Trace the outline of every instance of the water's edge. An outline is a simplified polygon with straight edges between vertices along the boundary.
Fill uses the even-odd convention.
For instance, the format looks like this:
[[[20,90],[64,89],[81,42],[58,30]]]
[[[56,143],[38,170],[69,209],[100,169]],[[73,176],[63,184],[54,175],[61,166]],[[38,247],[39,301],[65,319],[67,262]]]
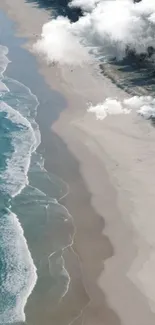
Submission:
[[[38,125],[35,121],[39,102],[36,96],[31,91],[31,90],[20,81],[12,79],[12,75],[18,75],[17,60],[14,65],[14,58],[10,50],[9,57],[12,61],[11,66],[12,72],[7,78],[9,67],[7,68],[9,61],[7,58],[8,54],[8,47],[1,45],[2,62],[1,77],[1,92],[0,114],[5,114],[4,118],[11,122],[11,127],[15,128],[11,136],[12,149],[8,159],[5,161],[6,167],[1,174],[1,192],[3,196],[1,210],[1,220],[0,227],[3,234],[1,244],[3,244],[3,252],[2,267],[5,274],[5,282],[2,276],[2,288],[3,302],[0,307],[0,324],[26,321],[24,311],[27,300],[36,284],[37,280],[37,272],[40,277],[40,272],[39,267],[41,255],[37,255],[34,249],[34,241],[33,236],[36,236],[35,231],[33,235],[30,230],[34,222],[38,224],[33,227],[39,227],[43,217],[49,218],[53,217],[52,221],[52,229],[55,223],[60,222],[59,217],[60,215],[61,223],[66,225],[66,231],[64,237],[54,242],[56,238],[52,239],[52,244],[49,251],[43,252],[49,262],[49,268],[51,275],[51,282],[56,276],[59,278],[60,286],[57,293],[58,302],[67,292],[70,280],[69,274],[65,268],[63,253],[66,248],[73,244],[74,229],[71,214],[57,201],[69,193],[68,185],[55,175],[48,173],[44,167],[44,159],[42,154],[36,150],[41,141],[41,137]],[[18,43],[18,38],[14,43],[15,38],[12,34],[12,42],[8,41],[8,45]],[[5,15],[1,12],[2,20],[4,24],[8,24]],[[38,241],[43,239],[37,234]],[[6,44],[6,41],[1,40],[2,44]],[[11,251],[14,244],[14,253]],[[22,48],[21,52],[27,53]],[[6,244],[7,237],[10,236]],[[20,73],[21,77],[21,71],[19,67]],[[18,44],[16,50],[18,50]]]

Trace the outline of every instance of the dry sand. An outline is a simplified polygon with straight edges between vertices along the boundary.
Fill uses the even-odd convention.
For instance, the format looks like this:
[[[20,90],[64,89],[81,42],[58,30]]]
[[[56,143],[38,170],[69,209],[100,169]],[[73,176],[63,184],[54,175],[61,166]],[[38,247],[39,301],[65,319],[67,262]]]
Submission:
[[[134,112],[129,115],[111,116],[102,121],[96,121],[94,116],[86,112],[88,101],[96,104],[107,97],[117,96],[120,100],[128,96],[124,91],[119,89],[107,79],[100,75],[95,66],[80,68],[74,68],[72,73],[68,67],[49,67],[40,60],[39,69],[48,84],[64,94],[68,103],[67,109],[63,111],[59,118],[51,128],[61,137],[78,163],[80,174],[78,178],[78,172],[73,163],[63,157],[61,150],[59,156],[62,162],[62,169],[60,173],[69,184],[70,188],[70,193],[64,202],[74,219],[76,230],[74,249],[78,255],[84,285],[88,297],[85,301],[85,308],[81,316],[73,324],[96,325],[151,325],[155,324],[155,288],[154,284],[155,264],[155,220],[154,216],[155,206],[155,145],[155,131],[149,122],[145,121]],[[42,24],[50,18],[48,12],[22,0],[5,0],[1,6],[17,23],[19,34],[28,38],[27,46],[31,51],[31,45],[40,33]],[[60,318],[50,322],[59,325],[63,324],[63,318],[70,305],[72,298],[68,296],[59,311]],[[72,260],[67,252],[65,257],[69,268],[72,268]],[[74,297],[84,294],[78,292],[78,287],[74,288]]]

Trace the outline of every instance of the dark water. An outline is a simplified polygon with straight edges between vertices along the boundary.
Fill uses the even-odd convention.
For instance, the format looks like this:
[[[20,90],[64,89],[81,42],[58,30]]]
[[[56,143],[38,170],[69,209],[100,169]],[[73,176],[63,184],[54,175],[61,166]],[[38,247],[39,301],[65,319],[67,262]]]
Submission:
[[[50,11],[52,16],[56,16],[55,17],[59,15],[66,16],[73,22],[77,21],[82,14],[82,10],[79,8],[73,8],[69,7],[69,0],[27,0],[28,3],[37,4],[39,8],[44,8],[49,11]]]

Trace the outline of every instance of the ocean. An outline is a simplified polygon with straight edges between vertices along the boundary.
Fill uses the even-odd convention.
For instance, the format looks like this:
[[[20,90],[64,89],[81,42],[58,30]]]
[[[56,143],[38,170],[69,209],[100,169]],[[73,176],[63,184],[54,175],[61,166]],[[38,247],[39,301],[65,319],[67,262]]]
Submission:
[[[69,193],[69,186],[64,180],[57,176],[56,172],[59,167],[59,151],[61,147],[61,142],[51,130],[52,122],[57,119],[62,110],[66,107],[66,101],[61,94],[49,88],[45,83],[42,76],[38,73],[36,59],[22,47],[26,40],[14,36],[16,29],[15,25],[0,11],[1,30],[0,35],[0,171],[0,324],[20,324],[26,321],[27,325],[43,324],[44,315],[53,322],[56,318],[51,318],[52,313],[57,307],[68,291],[69,285],[71,281],[63,255],[66,248],[72,246],[75,231],[72,217],[66,208],[61,204],[61,200]],[[118,64],[115,60],[108,65],[102,66],[103,72],[116,83],[119,87],[124,88],[130,93],[141,95],[145,95],[149,89],[151,95],[154,90],[154,75],[145,68],[140,68],[126,60]],[[66,4],[59,7],[58,13],[71,16],[75,22],[82,11],[66,12]],[[44,7],[46,1],[36,1],[40,6]],[[67,161],[69,154],[66,148],[66,153],[63,157]],[[74,174],[74,170],[68,171]],[[55,324],[60,323],[55,320]],[[48,170],[47,165],[51,167]],[[138,86],[142,85],[143,89]]]
[[[41,104],[36,94],[25,84],[21,82],[23,74],[27,79],[28,86],[31,82],[41,93],[40,98],[49,97],[53,98],[54,104],[60,100],[63,107],[61,96],[50,91],[47,96],[47,85],[39,86],[42,79],[33,68],[27,76],[26,70],[31,67],[31,56],[25,49],[19,49],[19,39],[13,36],[12,25],[1,11],[1,27],[6,29],[6,34],[1,34],[0,57],[0,175],[0,291],[0,324],[11,324],[25,322],[25,307],[28,298],[32,293],[38,299],[48,294],[53,305],[57,304],[67,292],[70,278],[65,266],[63,255],[64,249],[72,244],[74,228],[71,216],[65,207],[58,202],[69,192],[68,185],[54,174],[47,172],[44,166],[44,146],[41,142],[41,135],[40,128],[37,122],[37,111]],[[20,65],[20,57],[22,61],[25,54],[27,59],[26,66]],[[12,78],[12,75],[19,76],[19,80]],[[53,110],[53,119],[58,113]],[[6,45],[8,41],[11,51]]]

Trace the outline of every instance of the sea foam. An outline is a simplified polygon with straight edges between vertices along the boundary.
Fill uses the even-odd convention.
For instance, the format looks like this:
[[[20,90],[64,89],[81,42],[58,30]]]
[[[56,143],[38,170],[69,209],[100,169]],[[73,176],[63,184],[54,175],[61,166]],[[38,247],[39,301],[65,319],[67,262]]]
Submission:
[[[3,73],[4,73],[7,67],[10,62],[11,61],[7,58],[8,52],[8,48],[5,46],[0,45],[0,73],[1,77],[3,77]]]
[[[3,181],[3,185],[1,187],[2,192],[6,192],[13,197],[19,194],[24,187],[28,184],[28,179],[27,174],[29,169],[31,156],[32,152],[36,149],[36,138],[30,122],[25,118],[18,112],[4,102],[0,102],[0,112],[5,112],[8,119],[9,119],[20,127],[20,130],[14,131],[12,133],[12,144],[14,148],[14,151],[11,158],[7,159],[7,163],[6,170],[0,175]]]
[[[8,51],[7,47],[0,45],[0,95],[1,99],[0,106],[0,114],[3,120],[10,121],[7,128],[7,133],[5,134],[11,142],[13,150],[8,152],[7,155],[5,170],[1,169],[0,180],[0,189],[1,193],[0,208],[0,230],[1,234],[0,239],[0,261],[1,265],[0,280],[0,324],[24,322],[25,318],[24,310],[27,300],[33,289],[37,280],[36,268],[34,264],[21,226],[16,215],[11,210],[11,201],[7,198],[16,197],[28,183],[28,178],[27,174],[30,166],[31,156],[41,141],[39,128],[34,119],[39,103],[36,96],[31,93],[30,89],[15,80],[3,76],[9,62],[7,57]],[[17,92],[11,91],[16,88]],[[13,129],[8,127],[13,125]],[[16,98],[15,102],[12,98]],[[10,86],[12,82],[12,88]]]
[[[1,259],[2,269],[0,275],[1,292],[0,309],[0,324],[16,322],[25,321],[24,307],[26,303],[27,299],[31,292],[36,282],[37,278],[36,270],[24,236],[23,230],[17,218],[18,217],[7,208],[3,215],[1,214],[0,230],[1,236],[0,242],[1,250],[0,261]],[[5,268],[3,273],[3,267]]]

